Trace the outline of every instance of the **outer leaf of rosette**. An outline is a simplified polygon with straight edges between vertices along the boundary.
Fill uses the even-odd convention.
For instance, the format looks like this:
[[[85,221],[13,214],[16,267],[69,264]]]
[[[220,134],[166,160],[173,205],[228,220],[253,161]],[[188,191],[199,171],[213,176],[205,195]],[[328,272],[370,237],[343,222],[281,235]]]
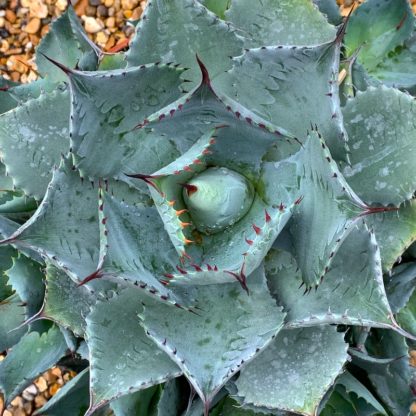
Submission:
[[[259,47],[265,45],[314,45],[327,42],[335,37],[335,28],[327,22],[326,18],[321,14],[316,6],[310,0],[293,0],[289,2],[278,0],[233,0],[230,7],[225,13],[226,19],[239,29],[239,33],[244,37],[244,46],[248,48]]]
[[[31,249],[45,257],[51,262],[67,272],[73,280],[79,282],[82,278],[96,270],[98,260],[99,234],[97,200],[97,190],[88,182],[82,180],[70,161],[63,158],[59,168],[54,171],[52,180],[49,185],[44,199],[32,217],[3,242],[10,243],[18,248]]]
[[[8,91],[10,89],[15,86],[17,86],[20,84],[15,82],[8,80],[1,76],[0,79],[0,95],[1,99],[0,108],[0,114],[4,113],[16,107],[18,103]]]
[[[90,72],[72,71],[68,72],[72,96],[71,123],[71,144],[75,164],[84,175],[90,178],[99,178],[123,177],[122,172],[139,170],[144,173],[150,173],[174,159],[178,155],[174,145],[164,138],[158,137],[147,138],[147,129],[134,129],[150,115],[176,100],[182,95],[180,88],[181,81],[180,76],[184,70],[172,64],[152,64],[128,69],[121,69],[109,71]]]
[[[41,94],[39,98],[31,99],[12,110],[0,116],[0,147],[2,154],[2,160],[6,167],[8,174],[13,178],[13,184],[27,195],[39,200],[43,197],[48,184],[51,178],[54,164],[58,163],[61,154],[66,154],[69,149],[69,95],[67,90],[57,90],[51,93]]]
[[[369,227],[373,229],[380,247],[382,266],[384,272],[390,271],[394,264],[411,244],[416,240],[416,200],[411,200],[400,205],[397,210],[386,212],[372,214],[366,218]]]
[[[227,22],[220,20],[217,16],[195,0],[178,0],[168,1],[153,0],[148,2],[144,13],[136,29],[136,34],[131,43],[129,51],[126,55],[129,67],[160,61],[164,63],[177,62],[191,69],[185,75],[196,86],[200,78],[197,61],[194,56],[198,55],[206,63],[213,78],[231,67],[229,56],[236,56],[242,53],[242,42],[234,27]]]
[[[281,331],[269,347],[260,355],[243,369],[238,379],[235,383],[238,391],[237,398],[244,404],[275,410],[291,411],[304,415],[314,415],[324,395],[335,381],[336,377],[341,373],[348,358],[347,351],[348,345],[344,341],[344,334],[337,331],[336,327],[326,326],[317,326],[317,327],[293,329]]]
[[[86,415],[92,415],[96,409],[101,407],[113,399],[150,387],[181,375],[182,371],[167,355],[148,339],[137,315],[142,311],[142,302],[147,299],[137,290],[126,289],[112,298],[100,301],[92,308],[92,312],[87,316],[87,342],[90,352],[90,389],[91,399],[90,408]]]
[[[252,275],[250,296],[243,292],[237,283],[188,287],[186,290],[192,292],[192,296],[198,299],[200,307],[197,316],[167,305],[145,302],[144,313],[140,314],[147,335],[176,362],[205,404],[206,412],[215,395],[227,381],[249,361],[258,355],[273,339],[282,327],[284,315],[272,300],[266,284],[262,265]]]
[[[44,55],[54,58],[69,68],[73,68],[76,66],[84,70],[96,70],[98,62],[99,49],[90,41],[79,20],[72,6],[70,4],[67,9],[58,19],[53,22],[49,31],[36,49],[36,62],[38,70],[43,77],[47,77],[54,82],[64,81],[65,77],[64,73],[45,58]]]
[[[416,189],[416,179],[407,173],[416,169],[416,130],[413,122],[416,115],[413,97],[396,89],[381,86],[377,88],[370,87],[364,92],[360,92],[353,98],[349,100],[343,110],[346,129],[350,138],[350,164],[342,165],[342,171],[348,182],[362,199],[368,204],[374,203],[398,205],[406,200],[411,199]]]
[[[345,38],[345,43],[348,55],[352,54],[360,47],[359,60],[366,70],[371,70],[384,60],[388,52],[392,51],[398,46],[402,45],[406,39],[410,37],[414,29],[414,25],[415,19],[408,0],[367,0],[365,4],[356,9],[353,13],[348,24],[347,32]]]
[[[344,128],[338,93],[338,74],[340,50],[340,41],[331,42],[313,46],[271,46],[246,50],[243,55],[233,59],[233,68],[220,76],[214,84],[218,89],[220,97],[224,93],[234,100],[260,117],[275,125],[280,126],[293,134],[304,144],[312,123],[317,127],[324,137],[334,156],[340,159],[346,160],[346,134]],[[282,157],[291,155],[300,149],[299,143],[294,142],[288,149],[278,147],[278,151]]]
[[[297,207],[288,226],[293,241],[293,252],[307,288],[318,285],[324,276],[330,269],[332,261],[343,241],[348,235],[365,209],[365,205],[347,183],[339,170],[319,132],[312,131],[303,149],[290,158],[277,163],[265,162],[265,169],[268,173],[271,191],[273,187],[273,177],[280,177],[288,193],[299,198]]]
[[[186,298],[182,299],[169,289],[164,286],[159,280],[164,274],[172,271],[179,258],[173,246],[167,236],[161,219],[155,207],[133,207],[122,202],[102,191],[102,198],[100,208],[100,231],[101,239],[100,258],[97,275],[116,282],[125,282],[142,292],[163,302],[168,302],[180,307],[187,303]]]
[[[286,320],[286,328],[312,326],[324,324],[339,324],[378,327],[393,328],[398,325],[393,321],[393,314],[386,295],[380,261],[380,252],[374,234],[370,233],[363,223],[358,227],[354,228],[342,244],[332,264],[331,269],[327,274],[317,290],[305,294],[302,282],[302,274],[297,265],[296,261],[291,254],[281,251],[271,251],[266,259],[266,272],[268,277],[270,290],[277,300],[278,304],[283,305],[288,314]]]

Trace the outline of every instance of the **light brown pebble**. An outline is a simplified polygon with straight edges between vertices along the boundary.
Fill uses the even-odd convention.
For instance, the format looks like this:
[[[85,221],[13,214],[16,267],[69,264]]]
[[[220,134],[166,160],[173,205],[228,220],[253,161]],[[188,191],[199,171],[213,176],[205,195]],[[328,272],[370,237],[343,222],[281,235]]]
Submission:
[[[139,0],[121,0],[121,3],[122,9],[126,10],[132,10],[139,5]]]
[[[114,7],[110,7],[108,10],[108,15],[112,17],[113,16],[115,15],[115,9]]]
[[[85,29],[87,33],[96,33],[103,29],[103,25],[104,26],[101,22],[94,18],[89,16],[83,16],[82,18],[84,21]]]
[[[42,19],[47,17],[48,15],[48,6],[40,0],[31,0],[29,3],[30,16],[35,17]]]
[[[47,382],[45,378],[41,376],[41,377],[38,378],[34,383],[39,391],[42,392],[43,392],[48,389],[46,388],[48,387]]]
[[[56,383],[54,384],[53,385],[49,387],[49,392],[51,396],[53,396],[58,392],[61,387],[59,384]]]
[[[103,31],[101,31],[97,33],[95,41],[101,46],[104,46],[106,43],[109,37],[110,36]]]
[[[108,8],[113,6],[114,2],[114,0],[105,0],[104,3],[104,5]]]
[[[17,18],[15,13],[12,10],[8,9],[7,9],[5,13],[5,16],[7,20],[11,23],[15,23]]]
[[[3,416],[13,416],[13,415],[10,411],[6,410],[5,410],[3,414]]]
[[[31,0],[21,0],[21,6],[24,8],[29,8],[30,6]]]
[[[22,29],[27,33],[32,34],[38,33],[37,32],[39,31],[41,24],[41,23],[40,19],[35,17],[35,18],[30,19],[29,23]]]
[[[4,39],[5,40],[1,40],[0,45],[0,52],[4,53],[9,50],[10,46],[9,42],[8,41]]]
[[[36,409],[37,408],[39,408],[43,406],[47,401],[47,399],[43,396],[40,395],[36,396],[34,401]]]
[[[19,73],[23,74],[23,73],[27,72],[28,68],[19,58],[22,58],[19,56],[14,55],[10,57],[7,62],[7,66],[9,70],[16,71]]]
[[[115,19],[114,17],[110,17],[106,19],[105,24],[108,28],[114,28],[115,26]]]
[[[126,19],[130,19],[132,16],[132,10],[124,10],[123,14]]]
[[[25,415],[31,415],[33,412],[33,401],[28,402],[24,403],[23,408]]]
[[[4,17],[0,17],[0,28],[3,28],[5,25],[5,19]]]
[[[12,400],[10,404],[12,405],[10,406],[17,407],[23,407],[23,401],[22,397],[18,396]]]
[[[142,11],[141,7],[138,7],[133,10],[133,13],[131,17],[132,20],[136,20],[139,19],[142,13]]]
[[[56,9],[57,7],[60,11],[64,11],[67,7],[68,5],[68,1],[66,0],[57,0],[56,5],[55,3]]]
[[[105,50],[107,51],[112,48],[115,44],[116,41],[115,40],[113,36],[111,36],[108,40],[105,46],[104,47]]]

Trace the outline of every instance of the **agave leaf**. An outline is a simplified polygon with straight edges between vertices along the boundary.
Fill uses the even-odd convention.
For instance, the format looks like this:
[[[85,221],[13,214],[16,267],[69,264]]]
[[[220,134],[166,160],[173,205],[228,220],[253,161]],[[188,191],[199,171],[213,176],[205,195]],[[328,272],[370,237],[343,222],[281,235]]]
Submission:
[[[90,41],[79,20],[72,6],[70,4],[65,12],[56,20],[52,23],[49,31],[36,49],[36,62],[38,70],[43,77],[48,77],[50,81],[55,82],[66,80],[63,72],[46,59],[44,55],[52,57],[60,62],[64,65],[70,68],[77,66],[84,70],[95,70],[98,64],[98,48]]]
[[[329,271],[333,259],[343,241],[347,236],[365,209],[364,204],[347,184],[318,132],[312,131],[303,149],[290,158],[276,163],[267,162],[263,167],[277,177],[281,178],[280,182],[285,184],[287,191],[299,199],[297,207],[288,225],[292,237],[293,247],[293,252],[307,288],[318,285],[324,275]],[[273,181],[269,186],[273,189]]]
[[[404,252],[416,239],[416,200],[412,200],[401,205],[398,211],[394,211],[374,214],[367,216],[366,220],[368,224],[369,228],[373,229],[380,247],[383,272],[387,272],[392,268],[394,264]]]
[[[333,262],[330,270],[316,292],[312,291],[306,295],[302,286],[302,275],[294,259],[289,253],[272,251],[267,258],[266,267],[270,290],[277,300],[278,304],[283,306],[287,310],[286,327],[292,327],[313,326],[325,323],[330,324],[340,324],[379,327],[393,327],[392,314],[384,288],[380,260],[380,253],[374,236],[363,225],[358,228],[354,228],[342,244]]]
[[[140,325],[137,315],[142,309],[143,296],[139,295],[141,291],[128,289],[116,295],[111,299],[97,303],[87,318],[87,342],[90,352],[91,392],[91,401],[88,415],[93,414],[94,410],[102,406],[109,401],[134,392],[153,386],[180,375],[181,371],[176,365],[165,353],[160,350],[147,338],[143,329]]]
[[[284,315],[271,298],[266,286],[262,266],[250,278],[250,296],[240,289],[238,283],[198,286],[189,289],[198,300],[200,307],[196,315],[165,304],[145,302],[144,312],[140,315],[147,335],[177,363],[205,404],[205,413],[209,408],[210,402],[225,383],[248,361],[252,359],[270,343],[282,326]],[[216,332],[221,333],[221,337],[213,337]]]
[[[143,292],[160,300],[170,302],[178,306],[183,303],[183,299],[179,298],[169,289],[159,282],[158,277],[171,270],[177,256],[174,248],[168,239],[159,215],[154,207],[131,207],[104,192],[101,203],[101,250],[98,271],[99,275],[118,281],[123,281],[138,288]]]
[[[354,11],[350,19],[347,32],[345,38],[345,43],[348,55],[352,55],[360,47],[359,60],[367,70],[371,70],[383,60],[387,54],[405,41],[411,34],[413,30],[415,19],[408,0],[368,0],[361,6]]]
[[[180,378],[175,379],[165,383],[159,400],[157,404],[157,409],[156,416],[160,416],[181,415],[180,410],[187,406],[187,398],[184,389],[184,381]]]
[[[408,347],[404,338],[398,334],[390,330],[374,329],[370,333],[365,346],[370,354],[376,357],[396,357],[394,361],[388,364],[370,364],[362,362],[355,362],[367,371],[369,379],[377,395],[391,413],[397,415],[408,415],[410,405],[414,399],[413,388],[415,370],[409,365],[408,351]]]
[[[0,114],[4,113],[16,107],[18,103],[17,102],[13,97],[8,90],[15,86],[19,85],[19,84],[12,81],[6,79],[1,76],[0,79],[0,98],[1,96],[0,105]]]
[[[244,38],[244,47],[251,48],[266,45],[314,45],[327,42],[335,37],[335,28],[327,22],[325,18],[311,1],[305,0],[293,0],[289,2],[281,0],[232,0],[230,9],[225,13],[226,19],[233,23],[240,31],[239,32]]]
[[[82,182],[77,171],[72,169],[71,163],[67,159],[62,159],[60,168],[55,170],[52,181],[49,185],[44,199],[36,212],[29,220],[10,236],[6,242],[10,242],[18,247],[31,248],[46,257],[52,262],[69,273],[71,277],[76,281],[95,271],[98,260],[99,234],[98,217],[98,199],[97,192],[90,183]]]
[[[105,71],[125,68],[127,64],[124,51],[119,53],[109,54],[108,53],[103,56],[99,64],[98,71]]]
[[[413,70],[414,63],[416,59],[416,34],[413,34],[412,37],[406,40],[403,46],[397,48],[388,54],[375,68],[371,70],[370,75],[381,81],[387,86],[405,89],[410,89],[416,86],[416,76]]]
[[[8,282],[13,289],[18,295],[21,300],[26,306],[26,318],[30,318],[38,312],[42,304],[45,289],[43,279],[43,274],[41,269],[41,265],[26,257],[20,254],[17,257],[12,259],[13,263],[12,267],[5,272],[8,277]]]
[[[63,84],[58,85],[47,77],[46,79],[40,78],[32,82],[17,85],[9,89],[8,91],[13,99],[20,104],[24,103],[32,99],[36,99],[40,97],[44,93],[51,93],[56,90],[64,91],[67,87]]]
[[[237,102],[264,119],[276,125],[284,128],[296,136],[301,142],[305,141],[312,122],[316,125],[325,138],[333,154],[341,158],[345,158],[345,133],[343,125],[337,87],[340,47],[339,42],[333,42],[307,47],[280,46],[246,50],[244,54],[233,59],[233,68],[221,76],[215,84],[224,93]],[[293,153],[299,149],[299,145],[295,143],[295,149],[291,149]]]
[[[88,408],[89,402],[89,369],[86,368],[69,381],[42,407],[34,412],[33,415],[62,416],[66,416],[83,415]]]
[[[13,262],[13,257],[17,257],[17,252],[11,247],[5,246],[0,248],[0,302],[4,300],[12,294],[13,290],[11,286],[7,283],[7,276],[3,273],[7,270],[12,266]]]
[[[399,205],[403,201],[411,198],[416,188],[416,179],[405,172],[416,170],[416,160],[414,156],[416,149],[416,134],[413,122],[416,112],[412,97],[395,89],[383,87],[371,88],[364,92],[358,92],[356,97],[348,101],[343,111],[346,128],[349,136],[350,156],[350,165],[344,166],[343,171],[344,176],[360,197],[368,204],[375,203]]]
[[[37,99],[31,100],[0,116],[0,147],[4,164],[16,187],[24,191],[26,195],[32,196],[36,199],[42,199],[52,175],[52,167],[59,161],[60,155],[67,152],[69,148],[69,97],[67,91],[56,91],[50,94],[45,94]]]
[[[416,296],[414,292],[410,298],[408,303],[401,309],[400,309],[396,315],[397,322],[405,331],[416,336]]]
[[[46,271],[46,291],[45,300],[42,309],[38,315],[39,318],[44,318],[52,320],[65,328],[69,328],[75,335],[80,337],[84,336],[86,327],[85,318],[89,312],[91,307],[95,302],[97,298],[95,291],[100,282],[92,282],[85,286],[79,286],[71,280],[67,274],[48,264]]]
[[[393,312],[397,312],[407,304],[416,287],[416,263],[412,262],[413,263],[406,263],[399,265],[393,269],[386,286],[386,290]]]
[[[149,164],[152,168],[151,161],[155,159],[155,154],[148,150],[142,155],[144,144],[150,145],[149,141],[142,144],[143,139],[135,128],[140,123],[150,115],[182,96],[179,87],[181,83],[180,76],[184,70],[171,64],[165,65],[153,64],[136,68],[99,72],[91,72],[72,71],[68,72],[72,92],[71,129],[71,144],[74,155],[75,163],[82,173],[91,178],[103,178],[118,177],[131,164],[135,167]],[[151,148],[156,147],[161,156],[170,155],[172,151],[169,147],[165,150],[155,144],[151,144]],[[170,143],[165,139],[162,144],[166,147]],[[153,162],[153,167],[160,168],[157,163]]]
[[[0,302],[0,314],[1,318],[0,323],[0,351],[4,351],[16,344],[27,331],[27,327],[24,326],[20,327],[25,320],[25,309],[22,304],[20,299],[17,294],[13,294]]]
[[[161,385],[157,385],[138,391],[137,392],[125,395],[111,402],[110,407],[113,411],[115,416],[147,415],[150,416],[155,415],[156,406],[157,400],[160,395],[161,389]]]
[[[229,57],[241,54],[242,48],[242,41],[236,34],[233,27],[220,19],[195,0],[176,0],[172,1],[160,0],[154,0],[148,2],[144,13],[137,27],[135,36],[130,44],[130,48],[126,55],[129,66],[136,66],[153,62],[174,62],[190,69],[185,75],[195,86],[200,78],[200,74],[197,63],[196,55],[207,63],[209,71],[214,78],[232,66]]]
[[[243,369],[240,376],[235,383],[242,402],[264,408],[297,412],[301,414],[314,414],[322,398],[341,371],[347,359],[347,345],[344,341],[344,334],[337,332],[336,328],[327,326],[280,331],[278,336],[268,348],[257,358]]]
[[[225,18],[225,11],[229,8],[231,4],[231,0],[200,0],[200,4],[201,2],[206,8],[214,13],[220,18],[224,20]]]
[[[57,326],[53,326],[46,332],[41,335],[35,331],[24,335],[7,356],[0,364],[0,388],[4,394],[6,406],[19,394],[39,375],[54,365],[61,358],[65,355],[66,349],[66,343],[62,334]]]
[[[332,24],[333,25],[338,25],[342,22],[342,18],[338,5],[335,0],[313,0],[313,1],[319,9],[321,13],[325,15],[327,18],[328,22]]]

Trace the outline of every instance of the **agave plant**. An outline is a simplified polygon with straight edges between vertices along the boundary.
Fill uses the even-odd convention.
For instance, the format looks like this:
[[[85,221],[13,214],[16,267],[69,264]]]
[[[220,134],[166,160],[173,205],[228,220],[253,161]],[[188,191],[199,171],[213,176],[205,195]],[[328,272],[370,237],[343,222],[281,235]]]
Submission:
[[[343,23],[331,1],[286,0],[150,0],[127,52],[108,56],[90,42],[71,7],[57,19],[37,49],[36,62],[42,78],[25,86],[2,80],[0,128],[1,171],[0,230],[2,236],[0,294],[0,351],[7,353],[0,365],[0,386],[7,405],[41,373],[56,364],[77,369],[78,374],[35,414],[72,416],[97,414],[177,416],[226,415],[409,415],[416,390],[408,354],[415,338],[416,236],[416,133],[412,75],[414,19],[408,0],[368,0]]]

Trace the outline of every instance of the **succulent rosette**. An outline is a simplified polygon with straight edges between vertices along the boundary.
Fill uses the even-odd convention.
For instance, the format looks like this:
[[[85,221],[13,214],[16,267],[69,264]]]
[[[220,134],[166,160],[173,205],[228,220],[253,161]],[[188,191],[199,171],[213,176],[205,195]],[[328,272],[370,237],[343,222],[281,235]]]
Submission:
[[[396,1],[389,14],[372,32],[361,29],[364,10],[379,10],[380,0],[369,0],[337,28],[326,21],[341,23],[329,2],[305,0],[231,1],[149,0],[127,53],[103,54],[85,35],[71,7],[57,20],[36,51],[41,79],[29,85],[13,85],[4,80],[0,136],[3,170],[0,206],[1,264],[4,276],[0,282],[0,350],[8,352],[0,367],[0,387],[8,403],[38,375],[57,363],[82,369],[38,414],[76,414],[155,415],[349,415],[358,409],[362,414],[404,415],[412,403],[413,371],[407,360],[408,347],[415,334],[414,317],[416,206],[414,202],[416,155],[413,97],[407,91],[370,82],[381,56],[404,44],[415,22],[408,1]],[[350,86],[359,71],[362,93]],[[404,20],[390,26],[400,12]],[[358,39],[366,43],[362,56]]]

